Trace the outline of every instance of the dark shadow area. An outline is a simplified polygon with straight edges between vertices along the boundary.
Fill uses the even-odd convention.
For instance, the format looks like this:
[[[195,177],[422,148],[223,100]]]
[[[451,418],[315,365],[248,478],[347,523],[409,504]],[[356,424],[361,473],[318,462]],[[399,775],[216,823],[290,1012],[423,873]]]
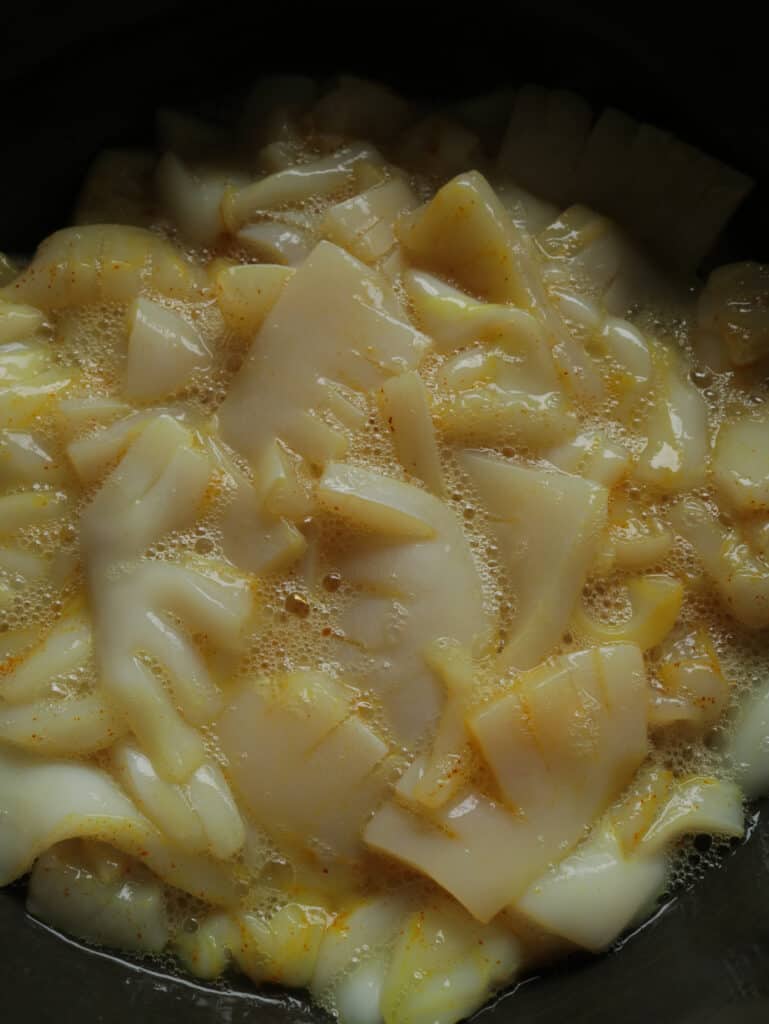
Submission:
[[[90,160],[103,147],[151,142],[155,108],[161,103],[187,105],[229,93],[272,71],[293,71],[324,76],[346,71],[387,81],[409,94],[437,102],[478,94],[500,85],[531,81],[575,89],[599,107],[609,103],[669,130],[754,176],[760,184],[737,221],[729,249],[744,256],[769,257],[769,123],[761,41],[736,14],[730,21],[699,11],[697,19],[674,25],[662,4],[646,4],[633,13],[601,14],[589,5],[512,3],[496,11],[493,18],[392,7],[354,16],[311,8],[282,13],[279,5],[255,11],[225,2],[203,15],[177,3],[163,2],[89,14],[85,4],[69,4],[65,14],[48,12],[47,5],[28,4],[0,34],[0,93],[3,97],[3,158],[0,164],[0,248],[29,252],[41,237],[67,222],[76,191]]]
[[[761,1024],[769,1018],[769,818],[763,817],[748,840],[736,848],[719,869],[710,869],[695,886],[682,893],[647,925],[621,943],[621,949],[599,957],[580,956],[525,981],[474,1017],[481,1024],[524,1022],[528,1024],[650,1024]],[[0,966],[0,981],[10,985],[3,996],[10,1009],[8,1020],[26,1020],[34,1024],[204,1024],[311,1024],[329,1020],[303,999],[273,991],[254,993],[243,979],[232,978],[228,985],[213,988],[176,976],[157,964],[130,962],[85,948],[26,917],[22,885],[0,892],[0,935],[4,951]]]

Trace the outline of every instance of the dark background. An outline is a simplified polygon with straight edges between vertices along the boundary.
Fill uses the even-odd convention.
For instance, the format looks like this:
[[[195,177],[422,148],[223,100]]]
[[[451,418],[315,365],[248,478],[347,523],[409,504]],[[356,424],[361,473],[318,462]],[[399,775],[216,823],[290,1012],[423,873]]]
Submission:
[[[94,11],[88,6],[5,2],[0,13],[0,249],[27,253],[45,234],[67,222],[77,186],[89,161],[104,145],[149,142],[156,106],[191,103],[233,90],[273,70],[323,74],[346,71],[388,81],[411,95],[430,99],[459,98],[502,84],[530,81],[573,88],[598,105],[608,102],[666,128],[754,176],[759,185],[730,230],[729,251],[742,258],[769,258],[769,44],[754,5],[625,4],[618,8],[550,2],[417,9],[383,4],[355,8],[258,4],[241,10],[228,2],[199,9],[170,2],[138,3]],[[484,1024],[612,1024],[765,1024],[769,1019],[769,822],[759,824],[750,840],[626,944],[621,954],[581,960],[527,983],[479,1015]],[[36,1024],[171,1024],[310,1022],[314,1015],[303,1002],[239,993],[217,993],[84,951],[25,918],[20,888],[0,894],[0,1021]]]
[[[760,186],[738,221],[745,253],[769,259],[769,109],[766,77],[769,49],[757,6],[737,3],[715,5],[649,2],[598,5],[546,0],[439,7],[380,3],[348,9],[321,4],[210,3],[201,8],[167,0],[103,6],[95,14],[87,3],[53,5],[6,0],[0,6],[0,152],[0,248],[30,250],[42,236],[66,221],[75,189],[91,157],[105,145],[149,141],[157,104],[189,103],[221,94],[275,70],[330,75],[341,70],[382,79],[411,94],[432,99],[465,97],[504,84],[530,81],[576,89],[597,105],[609,103],[670,130],[759,179]]]

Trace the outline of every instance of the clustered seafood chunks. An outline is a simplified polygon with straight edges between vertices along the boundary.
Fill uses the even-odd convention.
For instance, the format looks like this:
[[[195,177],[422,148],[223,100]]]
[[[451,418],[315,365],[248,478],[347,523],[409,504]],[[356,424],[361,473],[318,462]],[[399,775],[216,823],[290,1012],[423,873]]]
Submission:
[[[526,86],[425,115],[383,87],[348,77],[323,94],[310,79],[287,77],[262,82],[226,125],[167,110],[158,114],[159,153],[115,149],[97,158],[83,188],[74,225],[49,237],[26,267],[0,256],[0,885],[31,871],[27,906],[45,921],[88,941],[135,953],[173,952],[195,976],[211,980],[233,966],[253,980],[304,988],[345,1024],[453,1024],[530,966],[579,947],[599,952],[645,915],[665,886],[678,841],[690,834],[743,835],[743,802],[769,786],[769,689],[757,688],[736,708],[737,681],[769,653],[760,632],[769,628],[769,410],[764,385],[769,354],[769,268],[747,262],[717,269],[692,302],[692,275],[750,185],[744,177],[664,133],[609,109],[597,118],[578,96]],[[638,240],[673,270],[661,271]]]

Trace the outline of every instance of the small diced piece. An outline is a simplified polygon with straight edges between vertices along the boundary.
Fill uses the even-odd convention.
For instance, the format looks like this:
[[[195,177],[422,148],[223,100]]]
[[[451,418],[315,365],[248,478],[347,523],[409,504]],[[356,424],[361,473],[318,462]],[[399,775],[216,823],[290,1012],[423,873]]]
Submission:
[[[538,362],[544,372],[549,365],[549,375],[552,386],[556,386],[557,379],[549,357],[549,347],[543,327],[531,313],[496,302],[484,302],[450,285],[432,274],[419,270],[409,270],[404,277],[404,284],[412,305],[422,328],[433,340],[438,351],[448,353],[462,349],[479,340],[499,344],[510,353],[524,354],[531,358],[538,356]]]
[[[548,453],[547,458],[553,465],[566,472],[582,476],[611,489],[626,476],[630,468],[630,456],[626,449],[621,445],[608,439],[602,431],[588,431],[580,434],[572,440]]]
[[[324,237],[345,249],[365,263],[371,263],[387,255],[395,244],[394,224],[400,214],[413,210],[417,203],[414,193],[401,178],[395,178],[382,184],[378,184],[354,197],[330,208],[327,212],[321,227]]]
[[[273,264],[241,264],[224,267],[217,272],[214,285],[218,306],[228,327],[237,333],[250,337],[258,330],[268,312],[274,304],[287,281],[294,272],[291,268]]]
[[[645,833],[638,846],[639,855],[654,855],[664,852],[666,848],[685,835],[704,833],[740,838],[744,833],[744,818],[743,795],[738,786],[733,783],[711,777],[700,777],[694,776],[683,780],[676,785],[653,823]]]
[[[89,840],[74,839],[56,845],[42,855],[36,863],[30,879],[27,902],[28,911],[51,925],[82,940],[120,951],[161,954],[170,936],[162,883],[139,862],[118,852],[107,845]]]
[[[61,399],[58,404],[58,415],[61,421],[61,428],[65,439],[69,440],[83,433],[84,429],[106,425],[119,418],[128,416],[133,410],[128,403],[106,396],[83,394]]]
[[[762,684],[746,697],[723,744],[725,750],[735,767],[737,781],[747,797],[752,799],[765,795],[769,787],[769,686]]]
[[[726,502],[739,512],[769,511],[769,419],[749,418],[745,417],[722,425],[718,432],[713,459],[713,475],[716,486]]]
[[[726,348],[733,365],[737,367],[749,366],[769,355],[769,265],[747,262],[721,266],[711,274],[700,298],[699,309],[699,322],[701,327],[716,334]]]
[[[197,331],[176,312],[146,298],[138,298],[130,309],[128,317],[129,330],[128,349],[123,391],[127,398],[142,401],[150,401],[174,395],[186,385],[194,371],[204,368],[210,364],[210,352]]]
[[[604,950],[631,924],[642,919],[664,887],[667,876],[667,860],[663,853],[626,858],[610,824],[597,825],[589,838],[571,854],[533,883],[517,903],[516,910],[547,931],[594,952]]]
[[[701,630],[684,638],[675,645],[670,656],[660,663],[658,668],[659,686],[651,690],[649,714],[651,727],[679,726],[684,725],[699,731],[706,731],[716,724],[727,707],[730,697],[730,684],[724,674],[716,650],[705,630]]]
[[[0,299],[0,345],[7,345],[8,343],[22,341],[34,336],[45,324],[45,317],[43,313],[32,306],[6,301]]]
[[[270,982],[290,987],[303,987],[309,984],[313,975],[323,937],[331,918],[323,907],[291,901],[266,920],[260,915],[248,913],[241,916],[239,920],[242,944],[234,949],[234,954],[241,969],[256,983]]]
[[[506,210],[484,177],[476,170],[457,177],[441,188],[431,201],[408,218],[403,219],[399,227],[399,237],[410,259],[420,266],[458,281],[463,288],[491,302],[509,302],[523,306],[527,305],[516,248],[516,230]]]
[[[522,953],[519,941],[503,923],[480,926],[455,905],[442,901],[409,916],[400,929],[382,990],[380,1012],[388,1024],[454,1024],[470,1015],[481,1006],[498,985],[508,980],[521,963]]]
[[[0,741],[36,754],[55,756],[87,756],[108,747],[125,732],[126,727],[122,718],[98,689],[88,694],[63,697],[43,697],[30,703],[11,705],[0,703]]]
[[[675,492],[698,486],[705,480],[709,453],[707,407],[701,394],[687,376],[680,359],[673,350],[662,346],[657,346],[655,352],[660,390],[648,415],[644,430],[648,439],[634,472],[640,481],[666,492]]]
[[[455,795],[470,782],[470,774],[474,765],[465,718],[472,697],[474,681],[474,668],[470,652],[457,643],[442,639],[432,644],[424,654],[429,666],[441,679],[447,689],[446,701],[427,755],[417,758],[410,773],[416,769],[419,778],[411,785],[410,796],[428,808],[438,808]]]
[[[222,213],[225,225],[232,232],[257,219],[259,214],[288,205],[298,205],[308,200],[333,195],[344,190],[353,180],[355,164],[375,156],[375,151],[370,147],[355,143],[344,147],[337,152],[308,163],[300,164],[278,172],[238,189],[233,189],[225,193],[222,204]]]
[[[160,777],[149,758],[130,741],[124,741],[111,750],[112,764],[119,780],[137,804],[162,832],[189,852],[206,852],[225,860],[237,853],[245,843],[244,825],[220,768],[214,762],[201,765],[183,785],[176,785]]]
[[[223,546],[226,555],[240,570],[261,574],[283,571],[287,569],[300,558],[307,548],[307,542],[304,536],[293,523],[265,514],[263,498],[243,476],[237,475],[234,494],[222,517]]]
[[[275,440],[265,451],[256,468],[255,474],[256,482],[255,489],[264,511],[270,517],[277,519],[284,516],[287,520],[297,521],[311,514],[313,505],[306,488],[298,476],[298,458],[291,455]]]
[[[355,524],[395,538],[428,539],[434,536],[436,530],[431,523],[434,499],[417,488],[361,467],[340,463],[329,463],[318,486],[318,498],[326,508],[352,520]]]
[[[18,273],[18,269],[13,261],[7,254],[0,251],[0,287],[4,286],[10,283]]]
[[[276,219],[265,219],[248,225],[237,232],[237,239],[251,255],[263,262],[291,268],[298,267],[307,257],[312,246],[312,240],[302,226],[289,223]]]
[[[42,490],[26,490],[18,493],[0,497],[0,535],[12,533],[26,526],[42,524],[63,514],[69,503],[68,496],[62,491]]]
[[[658,518],[651,514],[638,503],[619,495],[612,498],[609,510],[609,533],[611,545],[613,549],[613,563],[619,569],[637,571],[659,564],[666,557],[673,545],[673,536],[671,530]]]
[[[617,317],[610,316],[606,318],[594,341],[594,347],[609,360],[610,366],[609,371],[615,391],[621,396],[628,394],[633,398],[648,392],[653,373],[652,355],[648,344],[642,333],[628,321]]]
[[[6,430],[0,430],[0,486],[37,485],[47,486],[63,484],[66,474],[65,469],[57,457],[51,453],[50,446],[33,434],[25,432]]]
[[[712,508],[699,498],[689,497],[680,501],[673,509],[671,515],[672,524],[680,535],[692,545],[729,611],[742,623],[752,629],[761,629],[769,626],[769,562],[760,549],[753,549],[749,541],[753,539],[747,530],[744,535],[740,530],[723,524]]]
[[[0,347],[0,380],[4,389],[11,384],[31,385],[33,379],[50,374],[51,358],[50,346],[46,345],[40,340],[29,339],[24,341],[9,342]],[[6,303],[0,300],[0,310],[19,308],[12,303]],[[11,321],[15,319],[12,314]]]
[[[623,853],[628,856],[635,851],[645,834],[658,817],[670,797],[675,781],[673,774],[670,770],[656,766],[653,761],[650,765],[642,767],[620,800],[619,805],[614,807],[609,815],[610,824],[618,840]]]
[[[402,925],[408,903],[391,891],[384,895],[366,899],[338,913],[324,934],[311,985],[311,992],[319,999],[328,995],[330,990],[345,977],[354,963],[361,960],[377,958],[377,951],[388,947]],[[378,1001],[374,1012],[378,1015]]]
[[[583,205],[575,205],[567,208],[542,231],[538,238],[539,245],[551,261],[546,267],[548,278],[556,271],[560,283],[565,272],[567,281],[586,294],[602,298],[607,312],[618,317],[624,317],[637,305],[669,301],[672,288],[660,273],[656,271],[643,253],[615,223]]]
[[[379,406],[392,438],[400,463],[404,470],[426,483],[434,495],[441,497],[444,493],[443,477],[427,391],[418,374],[413,372],[392,378],[385,383],[380,393]]]
[[[153,417],[152,411],[131,412],[131,406],[125,403],[103,406],[99,404],[93,409],[90,402],[85,408],[75,407],[71,420],[68,406],[60,410],[66,418],[67,424],[71,423],[73,432],[80,434],[80,428],[83,424],[83,417],[87,417],[84,423],[95,420],[100,423],[103,419],[114,419],[123,412],[128,413],[107,426],[100,426],[95,431],[79,436],[67,445],[67,454],[81,483],[85,485],[93,484],[109,469],[115,465]]]
[[[83,609],[76,605],[67,610],[48,633],[38,646],[24,659],[18,659],[13,671],[5,673],[0,688],[0,694],[4,701],[13,704],[34,700],[49,693],[52,683],[59,679],[80,669],[89,662],[92,652],[92,632],[90,622]],[[4,559],[0,559],[0,565],[5,569]]]
[[[210,915],[202,921],[198,921],[194,931],[177,930],[174,940],[174,949],[186,969],[196,977],[209,981],[219,977],[228,967],[235,952],[242,948],[242,940],[241,929],[231,915],[220,913]]]
[[[224,231],[224,224],[221,213],[221,206],[226,190],[247,182],[243,175],[226,170],[208,167],[193,169],[172,152],[166,152],[159,162],[155,174],[155,184],[160,203],[184,238],[194,245],[211,246]]]

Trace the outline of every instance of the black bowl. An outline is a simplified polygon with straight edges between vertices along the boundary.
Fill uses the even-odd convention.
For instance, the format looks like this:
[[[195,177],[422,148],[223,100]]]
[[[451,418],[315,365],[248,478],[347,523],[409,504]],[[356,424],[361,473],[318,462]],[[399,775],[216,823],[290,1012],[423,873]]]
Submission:
[[[684,5],[685,25],[673,25],[674,4],[624,8],[608,17],[579,5],[556,2],[423,11],[367,6],[354,15],[339,7],[248,12],[224,3],[204,11],[160,0],[94,12],[81,3],[57,8],[27,2],[0,26],[0,86],[3,148],[0,158],[0,250],[30,252],[44,235],[67,222],[77,186],[90,159],[106,145],[148,142],[157,105],[189,103],[227,93],[268,71],[300,71],[323,75],[346,71],[388,81],[405,92],[437,101],[470,95],[501,84],[534,81],[573,88],[597,104],[608,102],[670,130],[753,175],[759,185],[729,230],[720,256],[769,259],[769,116],[760,26],[738,4],[708,16],[703,6]],[[749,839],[691,888],[673,897],[641,931],[623,941],[621,953],[576,959],[518,986],[479,1014],[489,1024],[523,1021],[533,1024],[599,1024],[616,1020],[628,1024],[724,1024],[769,1021],[769,823],[755,821]],[[0,1019],[35,1024],[164,1024],[317,1022],[322,1016],[305,1001],[276,992],[255,994],[244,987],[207,988],[153,966],[143,966],[83,948],[28,918],[21,885],[0,892]]]

